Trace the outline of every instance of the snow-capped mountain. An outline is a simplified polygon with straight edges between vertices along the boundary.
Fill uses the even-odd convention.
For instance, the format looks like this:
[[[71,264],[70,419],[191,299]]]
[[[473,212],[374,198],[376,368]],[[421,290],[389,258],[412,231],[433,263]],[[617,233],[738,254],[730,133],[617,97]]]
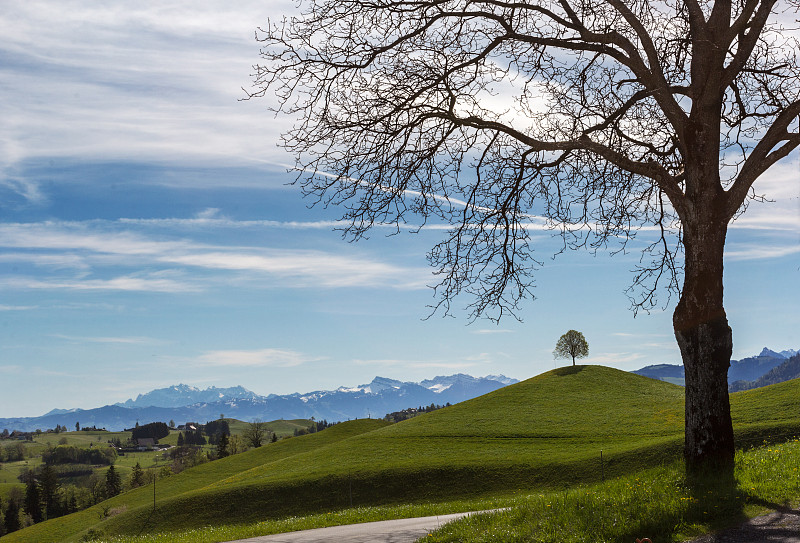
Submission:
[[[117,430],[151,422],[174,420],[178,423],[216,420],[222,412],[227,417],[248,421],[258,419],[266,421],[280,419],[325,419],[331,422],[367,417],[380,418],[389,413],[412,407],[453,404],[482,395],[518,381],[501,375],[478,378],[463,374],[440,376],[419,383],[403,381],[377,376],[369,384],[303,393],[261,396],[242,387],[221,388],[211,387],[204,390],[182,384],[155,390],[116,405],[87,410],[54,410],[41,417],[0,419],[0,429],[28,431],[55,427],[57,424],[72,427],[78,422],[82,426],[104,427],[109,430]]]
[[[142,407],[178,407],[190,405],[197,403],[208,403],[236,399],[254,399],[261,396],[240,386],[225,388],[210,387],[204,390],[184,384],[181,384],[154,390],[144,394],[139,394],[135,400],[129,398],[126,402],[115,404],[125,408]]]

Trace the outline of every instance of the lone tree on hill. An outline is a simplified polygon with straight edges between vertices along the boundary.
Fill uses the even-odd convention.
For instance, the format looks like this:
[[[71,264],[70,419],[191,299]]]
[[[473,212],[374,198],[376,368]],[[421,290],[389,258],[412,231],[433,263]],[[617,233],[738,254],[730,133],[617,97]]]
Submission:
[[[269,431],[266,424],[258,419],[248,424],[243,433],[243,438],[248,447],[255,448],[261,447],[268,435]]]
[[[282,111],[300,120],[284,137],[284,146],[295,155],[299,183],[305,192],[324,204],[343,204],[346,237],[357,241],[376,223],[402,228],[414,216],[451,225],[448,234],[428,255],[441,280],[437,307],[449,313],[454,296],[468,294],[471,317],[512,315],[529,292],[537,263],[532,254],[532,232],[548,229],[564,237],[562,248],[604,249],[617,241],[621,251],[638,232],[648,238],[629,294],[635,311],[665,304],[659,294],[679,295],[672,322],[686,371],[685,456],[690,471],[707,463],[732,473],[734,446],[727,382],[733,339],[723,304],[723,255],[728,225],[756,195],[753,182],[800,144],[800,46],[795,33],[783,31],[800,9],[793,0],[629,0],[532,0],[526,3],[497,0],[308,0],[304,13],[260,29],[263,65],[256,66],[250,97],[277,96]]]
[[[588,343],[582,333],[574,330],[570,330],[562,335],[557,342],[555,349],[553,353],[555,358],[572,358],[572,363],[574,367],[576,358],[585,358],[589,353]]]

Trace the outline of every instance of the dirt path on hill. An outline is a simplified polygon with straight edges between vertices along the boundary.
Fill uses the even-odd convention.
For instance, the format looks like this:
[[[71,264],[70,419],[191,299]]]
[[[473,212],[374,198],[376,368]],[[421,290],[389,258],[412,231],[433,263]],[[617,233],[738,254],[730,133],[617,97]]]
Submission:
[[[786,509],[779,510],[767,515],[756,517],[737,527],[727,529],[715,534],[705,536],[692,540],[687,543],[765,543],[769,542],[786,543],[800,543],[800,509]]]

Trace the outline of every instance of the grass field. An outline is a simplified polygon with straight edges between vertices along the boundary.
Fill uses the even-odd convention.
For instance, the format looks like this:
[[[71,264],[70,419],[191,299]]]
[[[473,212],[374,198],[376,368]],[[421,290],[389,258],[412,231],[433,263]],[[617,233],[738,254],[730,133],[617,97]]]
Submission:
[[[601,542],[626,543],[647,537],[654,543],[671,543],[738,524],[755,515],[787,505],[796,505],[800,494],[800,440],[794,439],[782,444],[764,446],[746,451],[738,451],[736,459],[736,477],[738,484],[728,485],[718,480],[704,480],[693,486],[688,485],[680,463],[648,470],[600,484],[584,485],[562,492],[530,496],[519,500],[510,508],[502,512],[475,516],[448,524],[423,540],[432,543],[448,543],[465,542],[484,543],[500,541],[509,542],[545,543],[566,541],[577,543],[592,543]]]
[[[61,445],[67,445],[85,448],[90,447],[109,447],[111,439],[118,439],[124,443],[130,438],[131,432],[113,432],[88,430],[54,433],[45,432],[33,436],[33,442],[22,442],[28,456],[25,461],[6,462],[0,463],[0,499],[5,501],[9,496],[13,488],[24,490],[24,484],[19,481],[20,475],[27,470],[34,469],[42,463],[40,455],[49,448]],[[171,464],[169,460],[165,460],[162,453],[154,451],[127,452],[118,456],[115,465],[123,481],[127,481],[134,467],[138,462],[144,470],[158,469],[163,466]],[[296,430],[308,428],[313,421],[305,419],[267,421],[267,427],[281,438],[293,436]],[[250,424],[236,419],[227,419],[232,435],[242,435]],[[179,432],[173,429],[168,436],[158,442],[167,445],[177,445]],[[108,466],[95,466],[94,470],[100,477],[104,477]],[[207,445],[202,448],[208,452],[217,450],[215,445]],[[11,443],[0,443],[2,447]]]
[[[327,513],[240,525],[226,525],[193,529],[178,533],[159,533],[136,536],[120,536],[104,539],[110,543],[213,543],[283,532],[394,518],[435,515],[455,511],[502,510],[497,512],[477,515],[446,525],[439,530],[420,539],[420,543],[492,543],[499,542],[554,543],[572,542],[591,543],[627,543],[646,537],[655,543],[672,543],[737,524],[750,517],[787,504],[796,504],[800,491],[798,468],[800,461],[800,441],[795,439],[781,444],[764,446],[737,453],[736,464],[737,487],[730,487],[713,480],[694,486],[687,485],[680,462],[645,470],[599,483],[575,486],[565,490],[525,493],[515,496],[421,505],[362,507]]]
[[[341,512],[351,507],[378,507],[384,515],[399,515],[403,507],[438,508],[437,512],[469,509],[477,503],[508,503],[523,495],[555,492],[673,464],[681,456],[683,424],[683,388],[600,366],[577,366],[556,370],[478,398],[393,425],[377,420],[362,420],[339,424],[320,433],[289,439],[203,465],[157,482],[155,511],[152,486],[131,491],[85,511],[37,525],[6,537],[8,541],[75,541],[92,529],[107,535],[188,531],[203,526],[247,525],[290,517]],[[731,395],[737,435],[742,443],[761,443],[764,438],[781,438],[800,431],[800,383],[790,383]]]

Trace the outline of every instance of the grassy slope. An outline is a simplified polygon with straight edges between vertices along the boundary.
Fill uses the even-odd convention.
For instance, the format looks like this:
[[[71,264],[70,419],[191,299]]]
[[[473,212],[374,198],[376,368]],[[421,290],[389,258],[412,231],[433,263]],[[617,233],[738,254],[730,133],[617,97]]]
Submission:
[[[308,419],[297,419],[285,420],[281,419],[265,423],[267,428],[277,434],[279,438],[294,435],[294,431],[307,428],[311,425],[312,421]],[[234,419],[227,419],[232,434],[237,435],[243,434],[248,428],[250,423]]]
[[[288,440],[195,468],[157,483],[158,506],[152,518],[152,486],[130,492],[102,504],[124,510],[120,514],[100,521],[100,507],[44,523],[7,537],[9,541],[73,540],[90,527],[109,533],[138,533],[145,525],[147,530],[180,530],[204,524],[233,523],[366,504],[433,501],[513,491],[522,488],[561,487],[600,479],[599,451],[603,450],[605,477],[633,471],[677,457],[682,446],[683,388],[605,367],[583,366],[559,369],[463,403],[387,427],[379,421],[362,420],[338,425],[321,433]],[[798,383],[732,395],[733,411],[738,429],[759,436],[774,428],[798,427]]]
[[[800,379],[792,380],[756,389],[738,392],[731,394],[731,411],[734,427],[737,433],[737,444],[741,447],[760,445],[766,440],[771,441],[797,436],[800,431]]]
[[[160,502],[169,502],[170,498],[189,492],[202,492],[203,488],[234,473],[245,471],[257,466],[266,466],[285,457],[300,454],[316,447],[323,447],[342,439],[346,439],[359,433],[372,431],[385,425],[383,421],[365,420],[335,426],[328,431],[303,438],[293,438],[200,466],[158,481],[156,492]],[[3,543],[16,541],[29,542],[75,541],[89,528],[103,529],[107,532],[113,531],[113,525],[125,524],[128,517],[139,518],[144,511],[145,517],[152,506],[153,486],[148,486],[122,494],[86,510],[39,524],[3,537]],[[200,499],[206,507],[214,508],[216,504]],[[104,518],[104,510],[110,512],[110,516]],[[159,513],[165,511],[165,507],[159,506]]]

